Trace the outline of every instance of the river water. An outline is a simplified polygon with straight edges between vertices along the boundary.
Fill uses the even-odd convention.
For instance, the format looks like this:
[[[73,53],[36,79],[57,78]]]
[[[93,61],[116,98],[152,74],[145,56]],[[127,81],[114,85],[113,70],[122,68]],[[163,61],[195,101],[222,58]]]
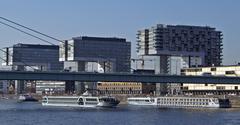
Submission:
[[[18,103],[12,100],[0,100],[0,125],[240,125],[240,109],[235,108],[225,109],[164,109],[145,107],[138,107],[134,106],[122,105],[116,108],[108,108],[84,109],[65,107],[66,108],[60,107],[44,107],[39,103]]]

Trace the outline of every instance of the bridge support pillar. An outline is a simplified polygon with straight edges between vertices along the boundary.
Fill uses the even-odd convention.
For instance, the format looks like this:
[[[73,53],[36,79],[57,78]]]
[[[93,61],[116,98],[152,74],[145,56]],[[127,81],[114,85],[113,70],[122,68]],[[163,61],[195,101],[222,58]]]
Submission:
[[[155,74],[168,74],[169,72],[169,56],[165,55],[160,55],[162,56],[156,56],[155,59]],[[166,84],[157,83],[156,86],[156,95],[163,95],[167,94],[168,90],[168,85]]]
[[[25,89],[25,85],[23,80],[15,80],[15,94],[23,94]]]
[[[84,82],[76,81],[75,82],[75,90],[76,94],[81,94],[85,92],[85,83]]]
[[[25,81],[23,80],[15,80],[15,94],[23,94],[25,90]],[[24,71],[24,66],[22,65],[17,65],[16,68],[17,71]]]
[[[65,93],[69,94],[73,94],[75,90],[75,88],[74,81],[65,81]]]

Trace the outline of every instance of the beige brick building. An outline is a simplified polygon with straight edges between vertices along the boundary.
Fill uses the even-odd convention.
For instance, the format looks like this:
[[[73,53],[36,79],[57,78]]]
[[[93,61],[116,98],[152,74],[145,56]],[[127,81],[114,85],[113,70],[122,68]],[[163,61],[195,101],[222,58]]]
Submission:
[[[205,83],[207,84],[184,84],[182,85],[182,89],[183,93],[194,94],[234,94],[232,95],[239,94],[240,92],[240,84],[209,84]],[[228,66],[206,67],[190,68],[186,68],[181,70],[182,75],[201,76],[220,76],[235,77],[239,77],[240,75],[240,65],[232,65]]]
[[[156,87],[156,86],[157,85],[148,83],[142,84],[144,83],[130,82],[99,82],[97,86],[97,88],[100,92],[100,94],[154,94]]]

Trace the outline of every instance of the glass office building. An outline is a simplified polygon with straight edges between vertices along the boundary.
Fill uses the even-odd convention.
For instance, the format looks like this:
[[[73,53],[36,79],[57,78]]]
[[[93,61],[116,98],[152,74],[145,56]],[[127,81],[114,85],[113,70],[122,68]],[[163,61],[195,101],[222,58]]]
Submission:
[[[71,65],[71,69],[75,68],[74,67],[72,63],[72,65],[69,63],[74,62],[78,62],[78,69],[74,70],[76,71],[80,71],[82,70],[86,71],[87,64],[85,63],[91,62],[95,62],[99,64],[104,70],[104,72],[130,72],[130,68],[131,48],[131,43],[126,41],[126,39],[122,38],[114,38],[94,37],[87,37],[85,36],[81,37],[76,37],[69,40],[67,40],[62,43],[60,43],[60,61],[65,61],[64,64],[65,69],[67,66],[65,65]],[[84,66],[82,68],[84,69],[81,69],[81,61]]]
[[[3,65],[10,65],[14,67],[22,67],[22,69],[16,69],[19,70],[32,70],[34,69],[44,71],[59,71],[63,69],[63,63],[61,62],[59,62],[59,46],[53,45],[48,45],[28,44],[24,44],[18,43],[20,44],[16,44],[11,47],[7,47],[3,49],[5,50],[4,56],[5,62],[3,62]]]

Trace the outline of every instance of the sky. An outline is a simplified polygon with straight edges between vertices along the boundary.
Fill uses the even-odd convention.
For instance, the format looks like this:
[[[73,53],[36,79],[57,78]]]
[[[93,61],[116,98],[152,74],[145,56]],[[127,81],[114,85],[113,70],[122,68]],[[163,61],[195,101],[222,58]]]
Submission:
[[[223,65],[231,65],[240,62],[240,53],[239,55],[240,47],[240,0],[37,0],[1,0],[0,5],[0,16],[4,17],[52,36],[62,40],[71,39],[72,37],[83,36],[117,37],[122,37],[132,42],[132,56],[136,58],[136,36],[137,30],[148,28],[157,24],[187,25],[210,26],[215,28],[223,32]],[[0,24],[0,48],[6,47],[18,43],[45,44],[44,42],[26,35],[10,28]],[[52,42],[58,45],[58,42],[50,39],[46,39]]]

